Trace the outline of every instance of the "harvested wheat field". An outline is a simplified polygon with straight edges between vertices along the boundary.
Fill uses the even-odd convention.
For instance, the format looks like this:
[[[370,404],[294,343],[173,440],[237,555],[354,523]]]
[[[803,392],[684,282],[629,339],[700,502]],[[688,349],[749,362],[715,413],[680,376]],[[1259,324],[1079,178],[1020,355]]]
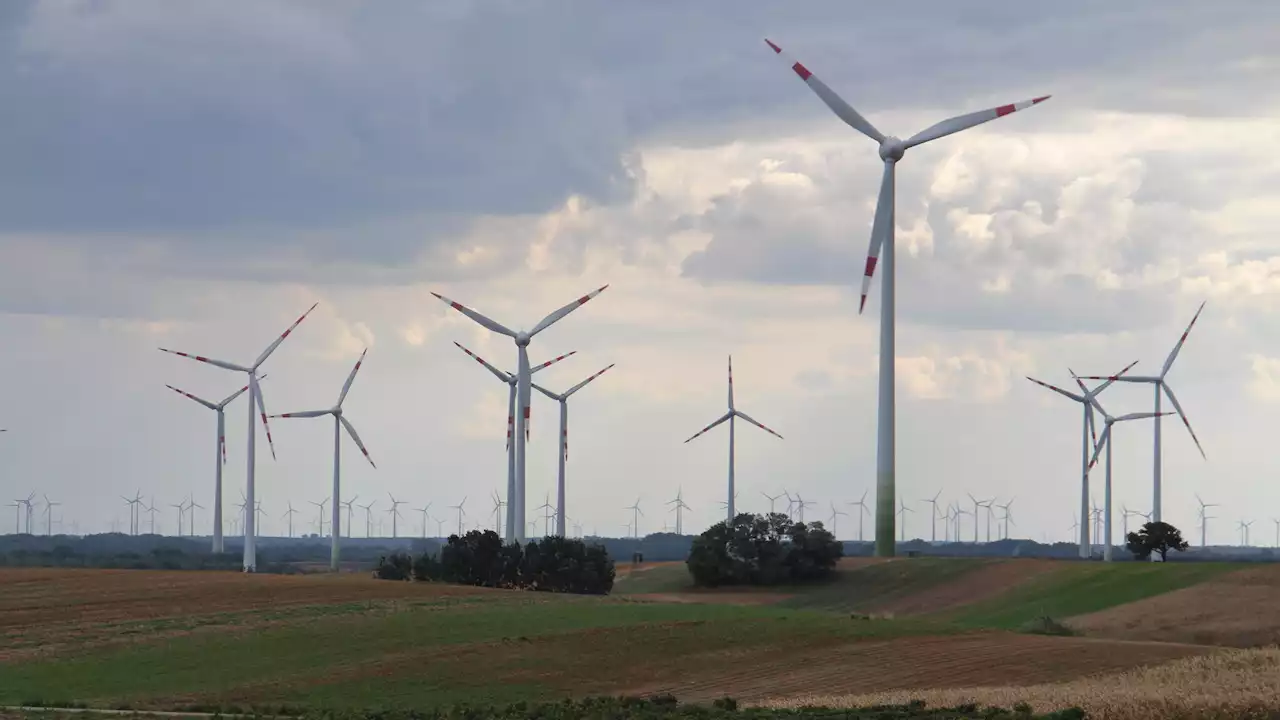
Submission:
[[[628,692],[647,693],[669,692],[686,701],[708,701],[726,695],[748,701],[806,696],[814,688],[826,688],[832,695],[965,687],[998,679],[1001,685],[1014,686],[1066,681],[1102,671],[1118,672],[1144,665],[1205,654],[1214,650],[1202,646],[1050,637],[997,632],[981,632],[961,635],[905,638],[850,643],[824,649],[820,655],[809,654],[811,662],[795,663],[793,658],[783,658],[775,663],[760,662],[743,668],[740,663],[724,662],[719,668],[709,667],[676,683],[628,688]]]
[[[1280,710],[1280,649],[1226,650],[1117,674],[1101,674],[1064,683],[1025,686],[989,685],[928,690],[909,690],[847,695],[799,695],[757,703],[766,707],[789,708],[811,705],[846,707],[900,703],[921,700],[931,706],[940,707],[967,703],[1008,708],[1023,701],[1039,712],[1078,706],[1096,720],[1171,720],[1175,718],[1209,718],[1274,717]]]
[[[1209,582],[1094,613],[1069,619],[1068,625],[1091,636],[1208,644],[1235,647],[1258,647],[1280,644],[1280,566],[1266,565],[1222,575]]]

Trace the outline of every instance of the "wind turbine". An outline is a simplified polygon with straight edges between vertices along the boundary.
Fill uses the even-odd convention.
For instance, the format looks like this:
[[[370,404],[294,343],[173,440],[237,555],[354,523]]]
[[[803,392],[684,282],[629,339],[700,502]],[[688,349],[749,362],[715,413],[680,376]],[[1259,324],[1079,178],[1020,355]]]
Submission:
[[[130,505],[130,535],[138,535],[141,501],[140,490],[137,495],[132,499],[127,497],[121,496],[124,501]],[[30,521],[31,505],[28,501],[28,532],[30,532]]]
[[[735,464],[735,418],[740,418],[760,428],[781,439],[781,435],[748,416],[735,408],[732,375],[732,359],[730,354],[728,365],[728,409],[726,413],[685,441],[687,443],[725,421],[729,421],[729,456],[727,498],[726,506],[728,523],[731,524],[736,514],[734,503],[735,497],[735,478],[734,474]]]
[[[429,509],[432,503],[428,502],[423,508],[416,510],[422,513],[422,534],[423,540],[427,538],[428,529]]]
[[[215,466],[214,511],[212,552],[217,553],[224,552],[222,512],[222,483],[223,467],[227,461],[225,437],[225,408],[233,401],[250,388],[247,384],[217,404],[206,400],[166,383],[167,388],[216,412],[217,421],[216,428]],[[264,373],[258,380],[265,380],[268,375]],[[252,416],[252,401],[249,408]]]
[[[667,504],[673,506],[672,510],[676,513],[676,518],[675,533],[678,535],[683,535],[682,522],[683,511],[687,509],[692,509],[682,500],[682,487],[678,489],[677,495],[673,500],[669,500]]]
[[[1276,525],[1276,538],[1275,547],[1280,548],[1280,519],[1273,518],[1273,521]]]
[[[1154,522],[1162,522],[1162,482],[1161,417],[1169,413],[1161,413],[1161,390],[1167,396],[1196,445],[1203,459],[1207,459],[1200,443],[1190,425],[1189,421],[1166,379],[1173,363],[1206,303],[1202,302],[1186,329],[1168,356],[1158,376],[1130,376],[1117,379],[1121,382],[1152,384],[1154,391],[1154,414],[1150,416],[1156,418],[1154,428],[1153,497],[1152,513]],[[1102,379],[1095,377],[1088,377],[1087,379]]]
[[[501,498],[495,489],[492,498],[494,503],[493,508],[493,513],[495,524],[494,533],[501,533],[501,521],[502,509],[506,504]]]
[[[365,505],[360,506],[366,511],[366,537],[372,537],[372,508],[376,503],[376,499]]]
[[[595,373],[563,393],[559,394],[554,393],[534,383],[533,387],[547,397],[558,402],[560,410],[559,416],[561,444],[558,467],[558,504],[556,510],[557,528],[556,535],[562,537],[566,536],[565,517],[566,494],[565,483],[565,468],[568,456],[567,421],[567,402],[569,397],[612,368],[615,364],[610,365]]]
[[[1006,504],[997,504],[997,506],[1004,510],[1004,514],[1001,519],[1004,523],[1003,535],[1005,540],[1009,539],[1009,531],[1008,526],[1011,519],[1011,506],[1016,499],[1016,496],[1010,499]]]
[[[936,520],[938,517],[938,512],[937,503],[942,491],[941,488],[933,498],[925,499],[921,501],[932,504],[931,523],[931,543],[936,543]]]
[[[508,537],[522,543],[525,537],[523,520],[526,516],[525,495],[526,463],[526,446],[530,416],[531,394],[531,370],[527,350],[532,338],[605,290],[609,285],[605,285],[587,294],[546,316],[529,331],[513,331],[475,311],[434,292],[432,294],[486,329],[513,338],[518,350],[517,395],[521,412],[516,414],[514,488],[509,488]]]
[[[1104,526],[1105,542],[1103,546],[1103,562],[1111,562],[1113,538],[1112,525],[1112,451],[1111,453],[1113,427],[1116,423],[1141,419],[1157,418],[1166,413],[1130,413],[1115,417],[1107,413],[1100,404],[1095,393],[1090,399],[1091,405],[1103,416],[1105,427],[1100,436],[1090,464],[1095,463],[1105,444],[1107,452],[1105,464],[1104,507]],[[1077,378],[1076,382],[1083,391],[1087,392],[1083,381]]]
[[[640,499],[638,496],[637,499],[633,506],[629,506],[625,509],[633,510],[633,522],[630,524],[633,529],[633,536],[637,539],[639,538],[638,529],[638,517],[645,515],[640,508]]]
[[[815,503],[811,501],[807,501],[803,500],[802,496],[798,491],[796,495],[795,505],[797,510],[798,520],[800,523],[804,523],[804,512],[805,508],[815,505]]]
[[[346,501],[340,503],[341,507],[345,507],[347,510],[348,521],[347,526],[347,533],[346,537],[350,538],[353,537],[353,530],[352,519],[355,501],[358,499],[358,494]],[[339,535],[341,531],[341,527],[339,527]]]
[[[52,509],[62,504],[59,502],[53,502],[48,498],[47,494],[43,495],[45,502],[46,524],[46,536],[52,536]],[[154,535],[154,513],[152,516],[152,530]]]
[[[718,501],[717,505],[718,504],[723,508],[727,509],[729,506],[729,501]],[[737,501],[740,496],[740,491],[735,492],[733,498],[735,506]]]
[[[1073,512],[1073,524],[1069,527],[1069,531],[1075,534],[1078,529],[1080,524]]]
[[[255,519],[257,522],[256,529],[257,527],[260,533],[263,526],[262,518],[266,513],[262,506],[262,500],[256,501],[255,514]]]
[[[246,451],[247,458],[246,481],[248,507],[255,507],[256,421],[254,414],[254,400],[257,406],[273,458],[275,454],[257,371],[266,360],[319,303],[315,303],[259,355],[249,367],[210,358],[159,348],[161,351],[177,355],[233,371],[247,373],[251,401],[249,405]],[[243,568],[245,572],[254,572],[256,568],[256,542],[253,524],[255,513],[247,511],[244,515],[245,529],[244,533]]]
[[[980,508],[984,507],[988,507],[993,500],[978,501],[972,494],[967,493],[974,505],[973,517],[975,518],[974,533],[974,542],[976,545],[979,541],[979,520]]]
[[[464,506],[465,504],[466,497],[465,495],[461,502],[457,505],[449,507],[458,511],[458,535],[463,536],[463,518],[465,514]],[[522,537],[520,542],[524,542]],[[520,534],[523,536],[523,532]]]
[[[288,537],[292,539],[294,535],[293,524],[293,516],[297,511],[292,508],[291,500],[288,503],[288,509],[282,517],[283,518],[287,517],[288,521]]]
[[[774,514],[775,510],[775,501],[784,496],[782,495],[771,496],[761,490],[761,494],[769,500],[770,504],[770,514]]]
[[[457,347],[488,370],[497,378],[509,386],[509,406],[506,448],[508,463],[507,494],[508,499],[516,496],[516,453],[512,438],[514,430],[515,413],[518,390],[518,374],[508,373],[500,370],[464,346],[455,341]],[[578,351],[572,351],[530,368],[530,376],[550,366],[575,354]],[[514,521],[508,517],[506,541],[511,542],[515,536],[510,533]],[[510,516],[514,511],[509,502],[505,502]],[[526,429],[526,440],[528,434]]]
[[[196,517],[195,510],[198,509],[204,509],[204,507],[200,505],[194,500],[193,496],[189,495],[188,502],[190,513],[190,520],[188,524],[188,533],[190,537],[195,537],[195,532]]]
[[[552,517],[557,512],[556,508],[549,503],[549,492],[546,497],[543,505],[535,509],[545,510],[544,519],[544,536],[550,536],[550,521]]]
[[[390,514],[392,522],[392,538],[395,539],[398,537],[397,532],[397,518],[402,517],[398,510],[398,504],[407,504],[406,501],[398,501],[388,492],[392,507],[388,512]]]
[[[1093,464],[1089,460],[1093,444],[1090,440],[1094,430],[1093,410],[1092,399],[1117,379],[1124,376],[1138,361],[1134,361],[1115,375],[1108,378],[1095,389],[1080,395],[1027,376],[1028,380],[1081,404],[1082,408],[1082,482],[1081,486],[1079,556],[1088,559],[1092,553],[1090,542],[1089,524],[1087,518],[1089,511],[1089,471]]]
[[[902,520],[900,524],[900,535],[901,533],[900,541],[905,543],[905,517],[904,513],[909,512],[915,512],[904,504],[906,502],[900,499],[900,507],[897,512],[898,516],[902,516]]]
[[[318,508],[318,535],[323,537],[324,521],[324,508],[329,502],[331,498],[327,497],[320,502],[312,501],[307,501],[309,502]]]
[[[1206,508],[1218,506],[1220,504],[1212,503],[1208,504],[1203,502],[1199,495],[1195,493],[1195,497],[1200,506],[1201,530],[1201,548],[1206,547],[1206,541],[1207,519],[1212,519],[1206,516]]]
[[[851,506],[856,506],[860,508],[859,517],[859,529],[858,540],[862,543],[864,537],[863,532],[865,515],[870,514],[869,509],[865,503],[865,499],[869,491],[865,491],[859,501],[847,503]]]
[[[879,395],[877,461],[876,556],[894,555],[895,491],[895,273],[894,266],[895,167],[909,148],[964,130],[1029,107],[1048,99],[1048,95],[1016,103],[958,116],[936,123],[903,141],[893,136],[886,136],[799,62],[786,58],[793,70],[841,120],[877,143],[884,166],[862,285],[859,313],[863,311],[879,257],[883,251],[883,270],[879,353]],[[780,47],[766,38],[766,43],[778,54],[783,54]]]
[[[376,467],[354,426],[345,416],[342,405],[367,354],[367,347],[358,359],[343,385],[335,405],[328,409],[285,413],[268,416],[274,418],[311,418],[329,415],[333,416],[333,479],[331,516],[331,548],[330,571],[337,572],[339,567],[341,528],[340,518],[342,506],[340,499],[340,486],[341,464],[340,460],[341,432],[344,428],[372,467]]]
[[[437,535],[442,538],[444,537],[443,532],[443,526],[445,519],[433,518],[437,523]]]
[[[177,504],[170,504],[170,506],[178,510],[177,518],[177,536],[182,538],[183,532],[183,518],[186,508],[185,501],[181,501]]]
[[[831,531],[833,536],[838,538],[837,531],[837,524],[838,516],[847,516],[847,513],[842,511],[838,511],[833,502],[830,502],[830,508],[832,513],[829,519],[832,525],[832,529]]]
[[[1242,534],[1242,547],[1249,547],[1249,531],[1254,521],[1250,521],[1246,522],[1240,519],[1239,524],[1239,528]]]

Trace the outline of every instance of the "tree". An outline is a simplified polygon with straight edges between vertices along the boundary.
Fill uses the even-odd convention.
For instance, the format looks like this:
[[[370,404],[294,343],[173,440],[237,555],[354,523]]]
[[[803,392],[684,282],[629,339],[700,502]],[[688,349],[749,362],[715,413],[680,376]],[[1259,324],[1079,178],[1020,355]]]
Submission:
[[[723,585],[774,585],[784,582],[813,580],[827,577],[843,553],[843,546],[818,522],[810,524],[794,523],[785,515],[778,513],[759,515],[743,513],[736,516],[731,524],[726,521],[715,524],[694,540],[686,565],[696,585],[712,587]]]
[[[1161,522],[1147,522],[1138,531],[1129,533],[1126,538],[1128,550],[1139,560],[1148,560],[1153,552],[1158,553],[1162,561],[1166,560],[1167,552],[1171,550],[1182,552],[1188,549],[1189,545],[1182,537],[1179,529],[1167,523]]]

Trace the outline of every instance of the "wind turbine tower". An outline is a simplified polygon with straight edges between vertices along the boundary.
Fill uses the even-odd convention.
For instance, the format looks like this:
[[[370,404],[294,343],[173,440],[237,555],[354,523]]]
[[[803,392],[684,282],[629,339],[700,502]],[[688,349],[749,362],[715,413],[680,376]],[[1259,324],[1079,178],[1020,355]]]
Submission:
[[[568,456],[568,444],[567,433],[568,417],[567,402],[570,397],[595,379],[611,369],[616,364],[611,364],[560,394],[554,393],[536,384],[532,386],[547,397],[559,403],[559,413],[561,445],[559,454],[558,471],[558,503],[556,509],[556,535],[562,537],[566,536],[566,517],[565,513],[566,497],[565,475]]]
[[[398,505],[403,504],[407,504],[406,501],[398,501],[388,492],[392,507],[388,512],[391,516],[392,524],[392,538],[395,539],[398,537],[397,524],[397,519],[403,516],[398,512]]]

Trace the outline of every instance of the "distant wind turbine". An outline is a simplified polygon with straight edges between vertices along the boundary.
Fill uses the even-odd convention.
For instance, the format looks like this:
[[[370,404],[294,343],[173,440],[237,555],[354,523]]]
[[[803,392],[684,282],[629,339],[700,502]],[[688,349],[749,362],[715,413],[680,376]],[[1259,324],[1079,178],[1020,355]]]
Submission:
[[[458,535],[463,536],[463,520],[465,513],[464,507],[466,498],[465,495],[461,502],[455,506],[451,506],[451,508],[457,510],[458,514]],[[521,535],[523,535],[522,531]]]
[[[637,499],[633,506],[629,506],[625,509],[633,510],[633,522],[630,524],[633,529],[633,536],[637,539],[639,538],[638,527],[638,517],[645,515],[640,508],[640,499],[638,496]]]
[[[840,511],[835,507],[834,502],[830,502],[831,515],[829,519],[832,525],[831,529],[832,535],[838,539],[838,534],[837,524],[838,516],[847,516],[847,513]]]
[[[562,393],[558,394],[552,392],[535,383],[532,386],[545,396],[559,403],[560,412],[559,416],[561,445],[559,454],[558,475],[558,503],[556,509],[556,535],[563,537],[566,535],[566,517],[565,513],[566,497],[565,475],[568,456],[568,417],[567,400],[574,394],[616,365],[610,364]]]
[[[855,506],[860,508],[859,513],[859,528],[858,539],[860,543],[864,540],[864,520],[866,515],[871,514],[865,502],[866,497],[869,491],[865,491],[858,501],[847,503],[851,506]]]
[[[933,498],[925,499],[921,501],[932,504],[931,523],[931,543],[936,543],[936,521],[938,517],[938,511],[937,502],[942,492],[941,488]]]
[[[683,535],[683,529],[682,519],[684,510],[691,509],[682,499],[682,488],[678,488],[677,496],[666,504],[673,505],[672,510],[676,515],[675,533],[678,535]]]
[[[388,493],[391,503],[391,507],[388,511],[391,517],[392,523],[392,538],[395,539],[398,537],[397,527],[397,519],[402,517],[402,516],[398,509],[398,505],[403,504],[407,504],[406,501],[398,501],[389,493]]]
[[[687,443],[725,421],[729,421],[729,456],[727,498],[726,504],[727,520],[731,525],[736,513],[734,502],[736,497],[735,484],[735,418],[740,418],[760,428],[782,440],[781,435],[735,408],[732,375],[732,359],[729,355],[728,370],[728,409],[725,414],[683,442]]]

